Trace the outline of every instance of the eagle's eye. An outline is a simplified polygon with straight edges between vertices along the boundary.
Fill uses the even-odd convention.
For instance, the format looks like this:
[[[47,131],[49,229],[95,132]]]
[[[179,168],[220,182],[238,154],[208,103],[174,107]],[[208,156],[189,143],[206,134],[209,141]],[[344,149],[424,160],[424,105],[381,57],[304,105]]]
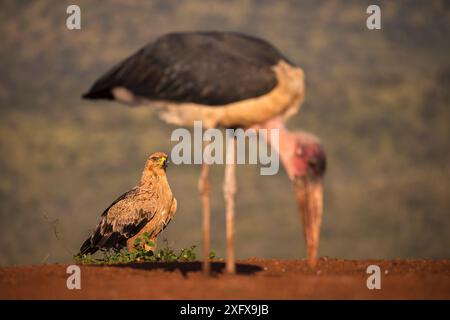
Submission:
[[[155,165],[160,167],[164,167],[164,169],[167,165],[167,157],[163,156],[155,156],[157,157],[152,157],[150,158]]]

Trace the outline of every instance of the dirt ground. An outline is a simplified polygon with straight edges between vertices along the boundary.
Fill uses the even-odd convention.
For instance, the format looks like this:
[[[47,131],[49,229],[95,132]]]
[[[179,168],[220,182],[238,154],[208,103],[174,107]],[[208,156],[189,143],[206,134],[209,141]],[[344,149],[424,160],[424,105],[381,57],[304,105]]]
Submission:
[[[205,277],[201,272],[201,262],[180,263],[155,263],[109,266],[81,266],[81,290],[67,290],[66,283],[68,275],[66,271],[67,265],[49,265],[0,268],[0,299],[7,299],[450,299],[450,260],[345,260],[321,258],[316,268],[310,268],[304,260],[269,260],[251,259],[239,261],[237,269],[238,274],[234,276],[224,275],[224,262],[213,262],[213,277]],[[373,263],[381,267],[381,290],[368,290],[366,268]]]

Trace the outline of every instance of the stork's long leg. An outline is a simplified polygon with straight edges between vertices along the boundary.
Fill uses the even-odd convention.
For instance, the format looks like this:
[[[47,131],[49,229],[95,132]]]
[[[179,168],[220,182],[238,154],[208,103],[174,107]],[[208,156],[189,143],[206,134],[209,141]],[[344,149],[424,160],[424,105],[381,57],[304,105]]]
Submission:
[[[199,191],[201,196],[202,205],[203,225],[203,271],[206,275],[210,273],[210,263],[209,259],[210,245],[210,187],[208,179],[209,169],[209,165],[203,161],[201,173],[198,184]]]
[[[228,274],[234,274],[236,269],[235,264],[234,235],[235,207],[235,198],[234,198],[236,191],[236,175],[235,152],[235,137],[234,136],[227,136],[226,157],[226,162],[224,182],[223,186],[226,209],[226,270]]]

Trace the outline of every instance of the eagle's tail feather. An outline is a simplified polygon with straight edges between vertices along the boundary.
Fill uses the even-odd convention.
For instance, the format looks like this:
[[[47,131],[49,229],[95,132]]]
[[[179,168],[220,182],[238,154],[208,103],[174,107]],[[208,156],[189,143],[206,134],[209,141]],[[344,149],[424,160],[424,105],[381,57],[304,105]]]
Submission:
[[[87,254],[93,254],[102,248],[106,249],[118,246],[116,244],[121,244],[125,238],[117,232],[113,232],[105,235],[101,234],[100,230],[98,228],[95,233],[84,242],[80,249],[80,255]]]
[[[98,251],[98,247],[97,247],[92,244],[92,240],[90,236],[83,244],[80,249],[80,255],[89,254],[93,254]]]

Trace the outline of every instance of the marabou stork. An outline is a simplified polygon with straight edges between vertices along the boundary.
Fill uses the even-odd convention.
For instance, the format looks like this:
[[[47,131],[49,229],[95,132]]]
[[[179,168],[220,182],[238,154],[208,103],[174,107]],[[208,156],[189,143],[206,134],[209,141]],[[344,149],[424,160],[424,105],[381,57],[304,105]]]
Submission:
[[[187,32],[167,34],[156,39],[114,67],[95,82],[83,98],[116,100],[131,105],[150,105],[159,110],[161,118],[168,123],[184,126],[192,126],[195,120],[201,120],[205,128],[255,128],[278,129],[280,139],[278,153],[293,185],[304,226],[308,261],[312,266],[316,262],[322,211],[322,179],[325,169],[325,155],[318,138],[302,131],[290,132],[283,126],[287,119],[298,111],[304,99],[304,72],[284,56],[273,46],[264,40],[243,34],[228,32]],[[226,207],[226,230],[227,240],[226,269],[228,273],[235,273],[234,240],[234,198],[236,190],[235,163],[226,165],[223,189]],[[209,200],[208,165],[203,162],[198,188],[202,198],[203,213],[204,255],[203,270],[209,274],[210,209]],[[232,139],[231,148],[227,148],[227,157],[234,158],[234,139]]]

